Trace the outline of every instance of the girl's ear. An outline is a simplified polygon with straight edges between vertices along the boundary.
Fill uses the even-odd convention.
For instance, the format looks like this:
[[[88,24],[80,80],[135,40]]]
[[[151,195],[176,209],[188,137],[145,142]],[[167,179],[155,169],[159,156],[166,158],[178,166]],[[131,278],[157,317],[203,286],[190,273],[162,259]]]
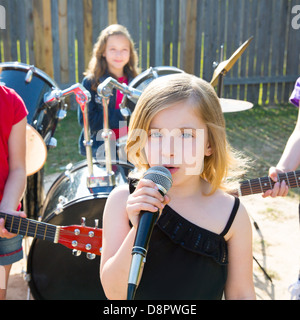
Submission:
[[[208,141],[207,143],[204,154],[206,156],[211,156],[212,152],[212,149]]]

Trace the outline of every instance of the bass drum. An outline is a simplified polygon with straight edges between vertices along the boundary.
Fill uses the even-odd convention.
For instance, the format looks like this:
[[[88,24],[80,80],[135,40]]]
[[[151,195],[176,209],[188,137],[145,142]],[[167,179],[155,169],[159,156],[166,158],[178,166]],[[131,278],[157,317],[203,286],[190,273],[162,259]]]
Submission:
[[[162,76],[178,73],[181,73],[185,71],[172,66],[159,66],[157,67],[151,67],[143,72],[132,80],[129,84],[129,87],[142,91],[155,79]],[[124,96],[121,104],[125,107],[127,107],[133,112],[134,108],[136,104],[135,102],[130,100],[130,98],[125,95]]]
[[[99,276],[100,256],[96,256],[95,260],[89,260],[84,252],[79,256],[73,256],[71,250],[61,245],[37,239],[34,239],[30,248],[27,265],[27,273],[29,276],[29,285],[33,298],[37,300],[105,300],[106,298],[101,285]],[[86,226],[95,226],[95,219],[99,220],[98,228],[102,228],[102,217],[105,204],[109,193],[107,192],[91,194],[86,185],[86,181],[88,174],[88,170],[86,160],[74,166],[67,166],[67,170],[58,177],[51,187],[46,197],[42,212],[42,221],[52,224],[61,226],[74,225],[80,225],[82,216],[86,218]],[[116,181],[116,185],[127,183],[127,178],[124,172],[134,168],[128,164],[122,165],[116,163],[111,166],[115,173]],[[103,174],[105,170],[105,164],[94,162],[94,169],[95,177]]]
[[[58,119],[57,115],[59,111],[63,107],[64,103],[63,101],[59,102],[55,106],[48,108],[44,103],[44,97],[45,93],[50,92],[53,88],[59,90],[57,84],[45,73],[36,67],[17,62],[6,62],[0,64],[2,71],[0,75],[0,82],[1,84],[13,89],[19,94],[24,101],[28,111],[27,121],[41,136],[47,147],[55,131]],[[44,177],[44,168],[27,177],[27,188],[23,200],[23,209],[29,218],[33,219],[37,219],[44,199],[43,181]]]

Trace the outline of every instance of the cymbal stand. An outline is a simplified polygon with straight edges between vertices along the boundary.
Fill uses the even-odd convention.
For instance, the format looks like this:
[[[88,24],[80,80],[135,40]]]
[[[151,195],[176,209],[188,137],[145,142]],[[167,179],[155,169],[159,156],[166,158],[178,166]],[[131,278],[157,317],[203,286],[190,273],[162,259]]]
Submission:
[[[220,74],[218,78],[218,85],[217,94],[220,99],[222,97],[223,89],[223,80],[226,73],[224,71],[226,70],[223,70]],[[223,61],[224,51],[224,45],[221,45],[220,50],[220,61]],[[218,62],[214,62],[213,65],[214,68],[216,69],[219,64]]]

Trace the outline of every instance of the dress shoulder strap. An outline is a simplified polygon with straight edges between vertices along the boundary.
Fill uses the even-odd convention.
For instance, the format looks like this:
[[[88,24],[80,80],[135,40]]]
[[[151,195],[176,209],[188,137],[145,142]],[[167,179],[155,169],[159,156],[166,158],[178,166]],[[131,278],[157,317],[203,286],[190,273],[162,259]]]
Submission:
[[[138,184],[139,180],[138,179],[129,177],[128,179],[129,189],[130,194],[134,192],[135,189],[137,184]]]
[[[239,198],[235,197],[235,200],[233,208],[227,223],[223,231],[222,231],[220,235],[223,236],[225,236],[229,230],[233,222],[239,207],[240,203],[240,202]]]

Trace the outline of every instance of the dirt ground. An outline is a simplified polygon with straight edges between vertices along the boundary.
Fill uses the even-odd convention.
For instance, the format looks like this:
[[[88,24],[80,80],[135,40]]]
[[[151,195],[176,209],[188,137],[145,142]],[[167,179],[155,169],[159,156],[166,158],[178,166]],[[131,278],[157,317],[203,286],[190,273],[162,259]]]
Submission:
[[[259,195],[254,195],[241,198],[248,211],[251,218],[253,229],[253,244],[254,258],[253,262],[254,270],[253,274],[255,287],[257,296],[257,300],[291,300],[291,295],[289,291],[289,286],[297,282],[300,268],[300,237],[298,207],[299,201],[297,198],[283,198],[279,197],[274,199],[270,198],[264,199]],[[24,273],[26,270],[26,258],[15,264],[14,263],[8,285],[7,300],[26,300],[32,298],[28,289],[27,283],[24,279]],[[46,178],[45,184],[45,190],[49,187],[55,176]],[[272,279],[272,283],[261,269],[263,267],[268,276]],[[255,226],[258,226],[258,230]]]

